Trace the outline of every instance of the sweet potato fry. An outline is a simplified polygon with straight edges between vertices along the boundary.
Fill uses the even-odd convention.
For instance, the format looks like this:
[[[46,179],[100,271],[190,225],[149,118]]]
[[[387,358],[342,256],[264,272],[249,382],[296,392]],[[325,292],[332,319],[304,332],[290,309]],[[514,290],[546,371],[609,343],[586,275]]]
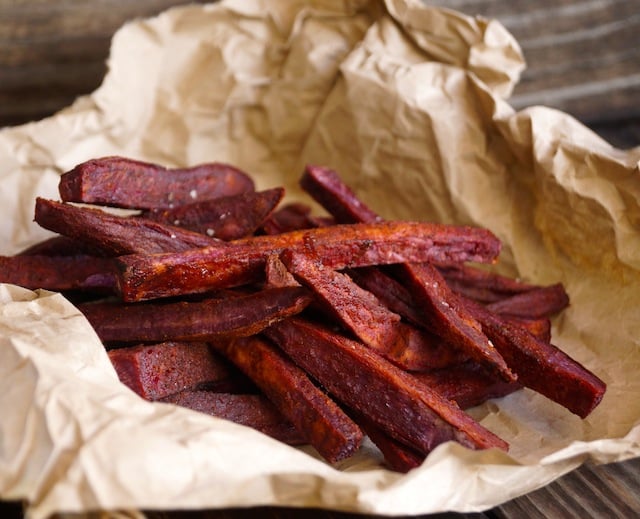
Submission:
[[[246,378],[234,366],[203,342],[166,342],[154,344],[142,344],[110,350],[108,355],[121,382],[147,400],[157,400],[188,389],[205,389],[223,392],[236,392],[247,389],[250,385]]]
[[[187,390],[164,398],[163,402],[177,405],[247,426],[289,445],[301,445],[307,442],[296,429],[275,407],[272,403],[261,394],[241,394],[223,393],[199,390]]]
[[[484,334],[480,326],[457,300],[457,296],[449,288],[442,277],[431,264],[414,265],[407,262],[396,266],[415,301],[420,305],[428,329],[443,338],[455,348],[491,368],[506,380],[514,380],[515,376]],[[300,184],[340,222],[368,222],[381,221],[382,218],[360,201],[350,188],[344,184],[334,170],[307,165]]]
[[[340,223],[371,223],[384,221],[381,217],[372,210],[346,185],[335,171],[329,168],[313,165],[307,165],[300,180],[300,186],[331,214]]]
[[[213,238],[198,233],[140,218],[132,218],[110,214],[102,210],[57,202],[40,198],[36,199],[35,219],[38,224],[47,229],[64,235],[115,256],[123,254],[146,253],[175,252],[204,247],[216,242]]]
[[[305,204],[298,202],[293,202],[285,205],[273,213],[265,221],[262,228],[263,232],[270,235],[322,226],[335,224],[334,218],[327,216],[314,216],[311,212],[311,207]]]
[[[499,251],[500,243],[494,235],[484,229],[415,222],[385,222],[376,224],[337,225],[290,232],[276,235],[257,236],[177,253],[121,256],[118,261],[120,294],[126,302],[200,292],[242,284],[261,279],[264,275],[266,255],[289,249],[300,251],[334,269],[369,265],[451,258],[490,262],[494,260]]]
[[[420,465],[424,460],[426,456],[418,452],[404,444],[395,440],[374,424],[375,423],[359,414],[355,419],[365,433],[369,438],[378,448],[383,455],[384,461],[388,468],[397,472],[406,473]]]
[[[397,267],[409,291],[415,300],[424,310],[423,315],[425,326],[434,333],[441,337],[454,347],[494,372],[507,381],[513,381],[517,378],[483,331],[480,325],[449,287],[433,265],[426,263],[419,264],[402,264]]]
[[[521,293],[538,288],[539,286],[474,266],[459,263],[457,264],[437,264],[438,269],[453,290],[471,299],[485,303],[490,303]]]
[[[421,383],[425,384],[444,397],[457,403],[463,410],[480,404],[490,399],[504,396],[523,388],[518,382],[506,382],[492,375],[485,369],[476,363],[467,361],[454,366],[427,372],[413,373],[412,375]]]
[[[125,304],[118,302],[96,302],[79,305],[80,310],[90,322],[103,342],[130,342],[197,341],[206,341],[218,338],[246,336],[254,334],[277,320],[299,313],[309,304],[311,298],[307,290],[300,287],[286,287],[261,290],[255,293],[220,299],[206,299],[199,301],[186,301],[155,303]]]
[[[523,328],[539,340],[546,342],[551,342],[551,320],[548,318],[521,318],[521,317],[499,314],[501,318],[515,326],[519,326]]]
[[[351,456],[360,447],[363,436],[362,431],[344,412],[340,407],[311,381],[305,372],[295,364],[277,348],[261,337],[256,336],[225,342],[216,342],[215,347],[226,356],[258,386],[277,408],[296,428],[305,439],[309,443],[328,461],[333,463]]]
[[[348,274],[359,286],[372,293],[388,308],[401,316],[409,322],[417,326],[424,326],[424,318],[408,290],[394,278],[384,273],[379,267],[363,267],[349,270]],[[535,336],[542,340],[550,341],[551,324],[548,318],[525,318],[501,314],[501,317],[510,322],[524,327]]]
[[[283,349],[296,363],[327,389],[336,399],[356,412],[364,415],[392,437],[424,454],[428,453],[436,446],[444,441],[454,440],[470,448],[478,449],[494,447],[508,449],[506,443],[465,414],[457,405],[435,393],[425,385],[417,384],[411,375],[386,360],[359,342],[351,340],[317,324],[294,317],[279,322],[266,329],[264,333]]]
[[[336,319],[366,345],[405,370],[424,370],[447,366],[459,361],[460,356],[439,338],[405,323],[401,321],[401,316],[388,309],[371,293],[361,288],[346,275],[323,266],[319,263],[308,259],[304,254],[285,250],[282,254],[282,259],[287,268],[300,283],[312,290],[324,310]]]
[[[586,417],[599,403],[603,397],[606,389],[606,384],[593,373],[552,344],[537,339],[521,326],[515,326],[477,303],[468,299],[463,302],[481,324],[486,334],[517,375],[519,383],[538,392],[561,405],[582,418]]]
[[[169,208],[202,200],[237,194],[254,190],[254,182],[246,173],[229,165],[218,163],[201,164],[196,167],[168,169],[159,165],[116,156],[93,159],[78,165],[61,176],[59,184],[59,192],[63,202],[79,202],[127,208],[140,209]]]
[[[20,251],[17,255],[22,256],[79,256],[83,255],[94,256],[103,256],[104,252],[98,249],[78,240],[61,235],[57,235],[36,243]]]
[[[559,283],[551,285],[532,289],[489,304],[487,305],[487,309],[502,315],[507,315],[531,319],[551,317],[557,314],[566,308],[569,304],[569,298],[562,284]]]
[[[109,258],[95,257],[83,255],[79,256],[51,256],[29,255],[27,256],[0,256],[0,282],[13,284],[31,289],[37,289],[41,288],[54,291],[94,291],[98,293],[115,293],[116,279],[113,260]]]
[[[238,239],[251,235],[259,228],[272,212],[284,195],[284,188],[275,188],[257,192],[251,191],[235,195],[201,201],[168,209],[153,209],[142,212],[140,216],[144,218],[168,225],[175,226],[227,241]]]

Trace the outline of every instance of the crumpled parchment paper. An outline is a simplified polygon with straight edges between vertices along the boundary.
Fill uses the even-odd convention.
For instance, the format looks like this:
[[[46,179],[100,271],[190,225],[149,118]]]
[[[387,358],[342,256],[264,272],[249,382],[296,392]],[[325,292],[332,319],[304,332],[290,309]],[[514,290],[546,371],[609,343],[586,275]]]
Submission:
[[[57,294],[0,284],[0,498],[28,500],[30,517],[37,519],[62,511],[236,507],[269,504],[316,507],[393,515],[483,510],[544,485],[589,459],[599,464],[640,455],[640,289],[640,148],[619,151],[567,115],[541,106],[515,112],[507,100],[525,64],[517,43],[501,24],[406,0],[368,1],[233,1],[171,9],[155,18],[128,23],[114,36],[107,75],[101,87],[49,119],[0,131],[0,253],[9,255],[49,235],[32,222],[35,196],[57,198],[58,175],[89,158],[115,154],[176,166],[223,160],[251,172],[259,188],[286,185],[291,200],[302,196],[296,184],[305,163],[333,166],[370,206],[387,218],[422,219],[487,226],[504,241],[500,269],[539,284],[563,282],[572,304],[554,323],[554,342],[606,380],[609,389],[601,405],[584,421],[527,389],[469,411],[512,445],[509,453],[471,452],[452,443],[439,446],[418,469],[404,476],[380,469],[378,452],[369,446],[351,460],[331,468],[307,449],[293,449],[245,428],[172,406],[146,403],[120,384],[95,333],[71,304]]]

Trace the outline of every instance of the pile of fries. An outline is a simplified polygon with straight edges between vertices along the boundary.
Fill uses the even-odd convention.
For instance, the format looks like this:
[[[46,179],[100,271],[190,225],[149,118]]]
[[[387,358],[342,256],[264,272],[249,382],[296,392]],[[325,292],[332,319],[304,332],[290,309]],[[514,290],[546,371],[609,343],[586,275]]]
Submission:
[[[528,387],[584,418],[601,402],[606,386],[599,378],[550,342],[550,318],[570,304],[562,284],[539,286],[496,274],[487,266],[497,262],[501,243],[488,229],[423,222],[385,221],[362,202],[332,169],[308,165],[299,183],[308,195],[326,209],[327,215],[315,216],[308,205],[283,202],[284,188],[257,191],[249,174],[228,165],[216,163],[175,170],[118,156],[86,161],[60,177],[60,201],[36,199],[35,221],[57,235],[13,256],[0,257],[0,282],[59,291],[73,301],[93,326],[106,348],[121,381],[145,399],[177,404],[247,425],[291,445],[310,445],[331,464],[354,455],[366,435],[379,448],[389,469],[405,472],[419,465],[438,444],[452,440],[472,449],[508,449],[508,443],[472,419],[465,409]],[[134,210],[124,215],[109,208]]]

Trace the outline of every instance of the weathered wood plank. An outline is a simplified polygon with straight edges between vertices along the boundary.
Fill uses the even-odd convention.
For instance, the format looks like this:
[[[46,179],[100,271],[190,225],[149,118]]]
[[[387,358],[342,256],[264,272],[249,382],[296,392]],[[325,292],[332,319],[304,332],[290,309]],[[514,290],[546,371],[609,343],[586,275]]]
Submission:
[[[436,0],[432,3],[453,8],[470,15],[479,15],[499,20],[518,40],[528,65],[510,100],[514,107],[519,108],[540,104],[560,109],[595,127],[602,121],[640,117],[640,105],[636,101],[640,92],[640,47],[637,43],[637,35],[640,31],[640,2],[636,0],[546,0],[535,2],[523,0]],[[633,145],[625,141],[622,145]]]

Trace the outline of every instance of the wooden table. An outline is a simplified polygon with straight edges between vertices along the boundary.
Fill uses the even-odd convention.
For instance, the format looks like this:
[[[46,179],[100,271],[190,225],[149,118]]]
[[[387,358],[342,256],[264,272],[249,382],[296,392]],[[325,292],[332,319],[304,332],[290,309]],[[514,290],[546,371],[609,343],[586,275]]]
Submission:
[[[470,14],[480,14],[499,19],[512,33],[522,46],[528,67],[511,100],[515,107],[543,104],[572,114],[614,144],[622,148],[640,145],[640,49],[637,42],[640,25],[640,0],[537,0],[436,0],[429,3],[443,5]],[[125,21],[135,17],[153,15],[171,6],[189,2],[171,0],[105,1],[61,0],[55,3],[44,0],[0,0],[0,127],[43,118],[68,105],[79,95],[90,93],[100,84],[106,70],[105,62],[112,34]],[[428,517],[506,518],[611,517],[627,518],[640,516],[640,459],[602,466],[585,465],[545,487],[488,511],[477,514],[437,514]],[[268,507],[248,510],[221,510],[202,512],[148,512],[149,518],[276,518],[343,519],[363,516],[319,510],[304,510]],[[19,517],[22,509],[18,503],[0,503],[2,517]]]

